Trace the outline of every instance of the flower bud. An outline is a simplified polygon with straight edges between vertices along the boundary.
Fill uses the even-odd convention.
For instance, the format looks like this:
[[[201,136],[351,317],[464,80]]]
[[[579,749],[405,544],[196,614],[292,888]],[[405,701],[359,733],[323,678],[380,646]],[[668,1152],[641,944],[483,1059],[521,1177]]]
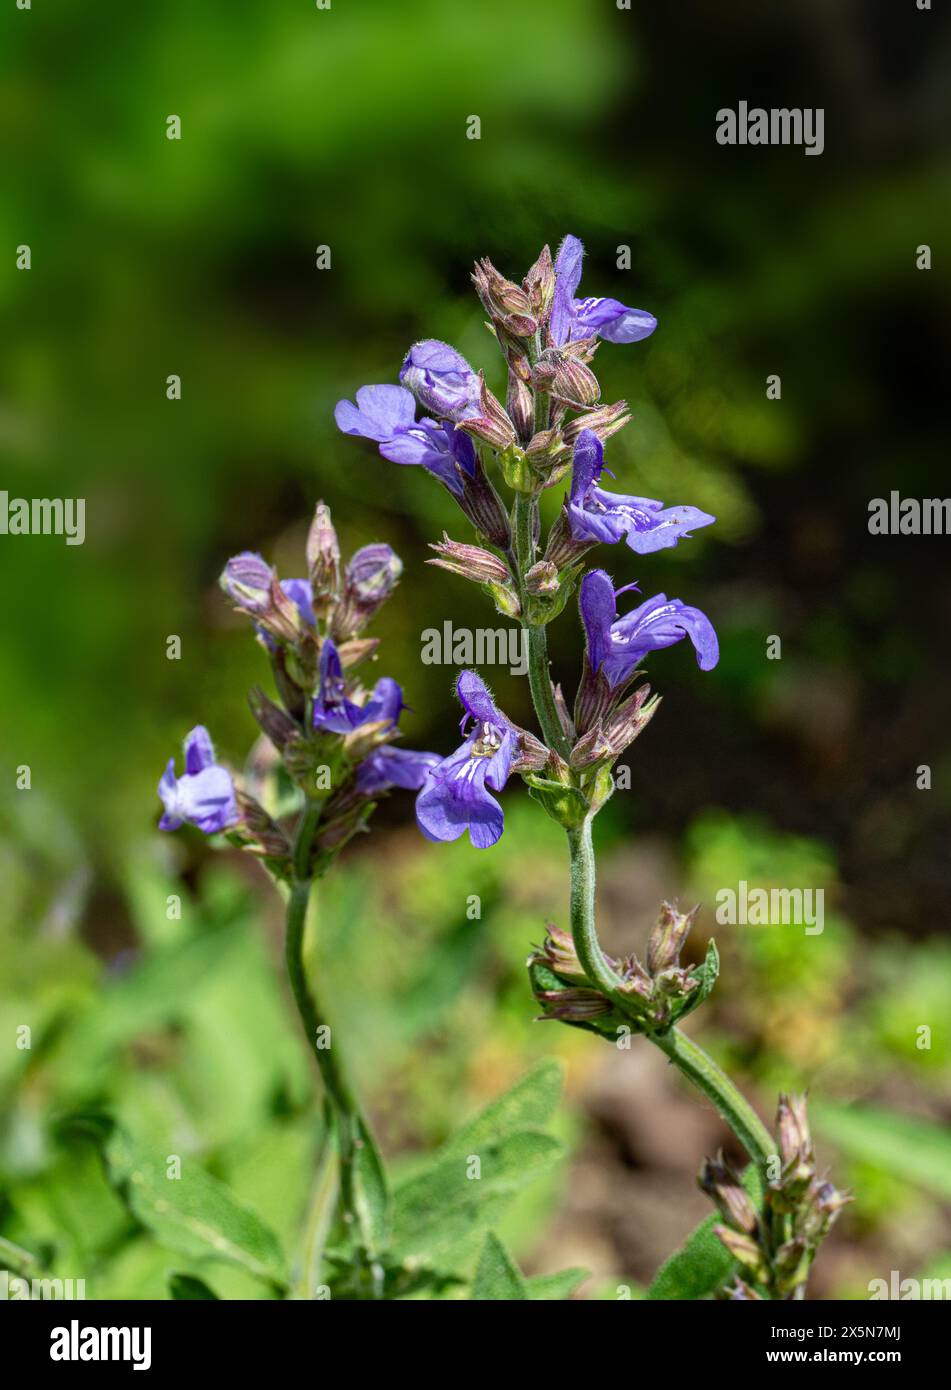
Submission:
[[[332,615],[331,630],[334,640],[343,640],[356,634],[366,626],[393,591],[402,573],[402,561],[386,543],[375,543],[363,547],[354,554],[346,568],[342,599]]]
[[[530,465],[536,475],[543,479],[546,487],[552,486],[562,478],[572,465],[572,451],[566,446],[562,433],[555,428],[538,431],[529,439],[525,452]]]
[[[518,440],[523,443],[531,439],[534,427],[534,401],[532,393],[528,386],[511,368],[508,374],[508,385],[506,405],[507,413],[514,424]]]
[[[247,551],[229,559],[219,581],[220,585],[239,609],[254,616],[264,615],[271,606],[271,594],[274,571],[259,554]]]
[[[340,550],[336,533],[332,523],[330,509],[322,502],[318,502],[307,538],[306,555],[312,589],[314,610],[317,618],[325,618],[333,604],[338,599]]]
[[[480,371],[478,381],[478,408],[475,414],[459,420],[458,428],[498,451],[516,443],[516,430],[511,420],[499,401],[485,384],[484,374]]]
[[[291,846],[284,832],[252,796],[240,789],[236,789],[235,796],[242,819],[236,829],[237,836],[242,840],[244,849],[261,857],[290,862]]]
[[[697,1182],[702,1191],[713,1201],[720,1213],[734,1230],[752,1236],[757,1232],[759,1225],[758,1217],[751,1200],[735,1170],[725,1162],[721,1153],[716,1160],[705,1159]]]
[[[551,348],[544,351],[536,362],[533,372],[533,382],[537,390],[549,393],[558,400],[576,409],[582,409],[597,403],[601,394],[601,389],[596,377],[589,367],[578,357],[563,350]]]
[[[429,548],[433,549],[439,558],[425,562],[479,583],[489,583],[506,584],[511,582],[509,567],[496,555],[482,547],[452,541],[444,531],[443,542],[430,544]]]
[[[779,1096],[777,1111],[777,1128],[780,1145],[780,1153],[785,1167],[794,1165],[803,1160],[810,1161],[814,1152],[808,1123],[806,1096],[783,1093]]]
[[[507,333],[516,338],[528,338],[534,336],[538,326],[532,314],[529,297],[524,290],[500,274],[487,257],[476,263],[471,277],[480,300],[493,322],[501,325]]]
[[[424,340],[415,344],[406,355],[399,374],[401,384],[411,390],[422,407],[438,418],[458,421],[477,412],[480,380],[464,357],[449,345],[437,340]]]
[[[602,443],[625,426],[631,418],[626,401],[622,400],[611,405],[602,406],[577,416],[565,424],[563,428],[564,441],[572,450],[581,432],[590,428]]]
[[[529,270],[523,281],[523,288],[528,298],[532,313],[542,326],[547,325],[550,316],[555,287],[555,273],[549,246],[545,245],[537,260]]]
[[[270,699],[258,685],[249,692],[248,702],[255,720],[276,749],[283,749],[289,741],[300,735],[300,728],[293,718]]]
[[[750,1236],[734,1230],[729,1227],[718,1224],[713,1229],[715,1234],[731,1255],[750,1272],[755,1281],[762,1283],[767,1277],[767,1270],[762,1252],[756,1241]]]
[[[647,953],[648,970],[652,976],[679,965],[680,951],[695,921],[699,908],[699,904],[686,914],[680,913],[666,900],[661,906],[660,914],[650,934]]]
[[[557,567],[546,560],[540,560],[525,573],[524,580],[527,592],[533,595],[550,595],[556,593],[560,587]]]

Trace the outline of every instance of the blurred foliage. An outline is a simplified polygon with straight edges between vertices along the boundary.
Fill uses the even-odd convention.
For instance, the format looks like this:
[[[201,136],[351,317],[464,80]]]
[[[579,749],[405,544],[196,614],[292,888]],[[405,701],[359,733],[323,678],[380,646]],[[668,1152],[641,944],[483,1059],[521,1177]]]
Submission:
[[[197,835],[158,843],[154,784],[188,727],[203,719],[236,764],[254,736],[243,692],[264,675],[260,650],[242,637],[214,580],[226,559],[245,546],[274,557],[285,575],[300,571],[304,528],[315,499],[330,502],[347,548],[386,539],[406,560],[406,578],[378,625],[382,665],[408,690],[407,740],[418,747],[452,747],[456,712],[447,668],[421,666],[420,631],[451,617],[457,627],[486,622],[476,591],[422,567],[441,530],[466,538],[443,491],[413,469],[397,469],[334,431],[332,409],[363,382],[393,380],[406,346],[421,335],[452,340],[477,365],[493,366],[468,263],[482,253],[520,274],[544,243],[576,231],[589,249],[584,287],[655,311],[661,321],[650,343],[599,357],[607,399],[629,399],[634,423],[611,445],[612,468],[626,490],[693,503],[719,524],[681,548],[637,562],[626,551],[603,560],[620,581],[663,590],[708,610],[721,633],[722,664],[701,677],[686,651],[663,653],[650,671],[666,702],[630,757],[634,781],[598,822],[607,876],[648,835],[684,891],[709,904],[703,922],[724,957],[721,982],[699,1025],[770,1110],[776,1087],[808,1083],[826,1099],[862,1098],[934,1126],[948,1121],[951,952],[946,539],[869,538],[867,500],[899,486],[905,496],[946,491],[941,467],[948,451],[940,367],[949,280],[914,270],[914,250],[950,220],[941,133],[948,15],[929,15],[927,43],[897,6],[579,6],[570,0],[316,7],[168,1],[161,6],[7,9],[0,20],[0,111],[6,142],[0,298],[9,328],[0,351],[2,486],[21,496],[85,496],[88,539],[67,548],[59,538],[3,538],[4,643],[0,651],[0,1233],[40,1244],[55,1270],[88,1273],[103,1296],[183,1291],[205,1277],[119,1201],[90,1142],[61,1121],[107,1109],[134,1143],[182,1154],[227,1184],[290,1249],[310,1183],[319,1136],[312,1082],[280,981],[279,921],[247,863],[212,864]],[[465,1115],[510,1087],[532,1062],[555,1054],[567,1064],[568,1099],[578,1102],[602,1054],[570,1030],[533,1026],[522,962],[548,917],[565,922],[563,849],[556,829],[512,792],[498,850],[422,846],[395,797],[380,814],[373,851],[354,849],[320,901],[320,966],[388,1154],[410,1165],[438,1150]],[[843,1150],[858,1197],[840,1237],[854,1243],[837,1288],[864,1297],[868,1277],[937,1263],[951,1242],[940,1197],[869,1147]],[[795,150],[723,150],[713,140],[714,112],[741,92],[764,103],[824,105],[829,143],[821,160]],[[826,891],[825,932],[808,938],[799,927],[713,928],[715,894],[740,880]],[[485,1280],[517,1279],[565,1194],[555,1169],[514,1201],[489,1249]],[[552,632],[555,673],[570,687],[580,648],[569,612]],[[264,1285],[236,1266],[214,1266],[219,1296],[261,1296]],[[524,682],[498,672],[495,692],[515,720],[529,719]],[[574,1147],[591,1136],[579,1103],[561,1108],[558,1135]],[[33,269],[16,271],[11,247],[32,246]],[[784,379],[782,402],[767,402],[765,376]],[[314,269],[316,246],[332,248],[332,271]],[[782,636],[782,661],[765,660],[767,637]],[[182,637],[182,661],[166,660],[166,637]],[[182,117],[183,140],[165,139],[169,114]],[[632,247],[632,271],[615,270],[618,246]],[[932,767],[932,791],[914,787],[919,764]],[[14,768],[28,764],[29,792],[14,790]],[[481,141],[465,140],[466,117],[478,113]],[[166,399],[166,376],[180,374],[180,402]]]

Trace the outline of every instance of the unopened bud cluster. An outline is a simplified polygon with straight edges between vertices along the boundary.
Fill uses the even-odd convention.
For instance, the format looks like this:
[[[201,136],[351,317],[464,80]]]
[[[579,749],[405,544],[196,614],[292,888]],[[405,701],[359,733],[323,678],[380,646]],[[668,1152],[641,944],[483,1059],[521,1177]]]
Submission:
[[[700,1004],[714,986],[718,968],[717,950],[712,942],[702,965],[684,967],[679,956],[699,909],[683,914],[665,902],[649,937],[645,966],[634,953],[622,959],[605,958],[621,984],[613,998],[608,998],[587,976],[570,933],[550,925],[543,945],[535,949],[527,961],[533,991],[545,1018],[582,1026],[616,1041],[620,1030],[662,1034]]]
[[[779,1174],[764,1185],[761,1205],[756,1205],[741,1178],[720,1154],[715,1160],[706,1160],[698,1180],[700,1187],[714,1203],[722,1219],[714,1228],[719,1240],[739,1264],[741,1272],[720,1296],[739,1301],[762,1299],[789,1300],[800,1296],[817,1250],[850,1197],[817,1176],[815,1154],[808,1124],[805,1096],[782,1095],[779,1099],[777,1117]]]

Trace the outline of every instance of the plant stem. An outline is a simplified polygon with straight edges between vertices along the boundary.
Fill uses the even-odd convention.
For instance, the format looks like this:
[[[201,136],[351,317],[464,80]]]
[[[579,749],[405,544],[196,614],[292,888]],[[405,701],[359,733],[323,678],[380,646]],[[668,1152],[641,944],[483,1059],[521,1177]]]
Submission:
[[[528,597],[524,587],[524,577],[535,561],[535,531],[538,515],[538,500],[535,494],[516,493],[513,520],[513,540],[515,571],[519,588],[522,613],[522,628],[527,633],[528,647],[528,676],[533,703],[543,737],[547,745],[567,760],[570,750],[555,703],[551,681],[545,625],[530,625],[526,617]]]
[[[335,1116],[340,1167],[340,1199],[345,1221],[354,1232],[358,1232],[368,1256],[375,1254],[355,1189],[355,1158],[357,1146],[362,1143],[361,1130],[369,1130],[339,1057],[339,1051],[315,990],[308,978],[304,960],[304,940],[307,912],[313,881],[310,864],[312,838],[321,812],[321,802],[309,800],[301,817],[293,849],[294,877],[287,906],[285,954],[288,975],[306,1037],[316,1059]],[[317,1045],[323,1029],[331,1040],[329,1046]]]
[[[595,860],[592,838],[591,819],[589,815],[580,827],[567,830],[570,855],[570,919],[572,935],[578,957],[590,982],[626,1010],[627,1003],[621,987],[622,982],[605,957],[599,943],[595,922]]]
[[[775,1142],[755,1112],[730,1079],[702,1048],[678,1029],[674,1028],[664,1034],[648,1034],[649,1039],[713,1102],[721,1117],[731,1129],[751,1159],[761,1171],[776,1148]]]
[[[674,1028],[665,1033],[649,1033],[645,1035],[710,1099],[754,1162],[761,1168],[775,1149],[775,1142],[742,1094],[707,1053],[678,1029]],[[577,955],[590,981],[624,1011],[628,1011],[629,1002],[621,988],[621,981],[604,956],[597,934],[595,915],[595,861],[589,816],[580,828],[567,830],[571,860],[571,931]]]

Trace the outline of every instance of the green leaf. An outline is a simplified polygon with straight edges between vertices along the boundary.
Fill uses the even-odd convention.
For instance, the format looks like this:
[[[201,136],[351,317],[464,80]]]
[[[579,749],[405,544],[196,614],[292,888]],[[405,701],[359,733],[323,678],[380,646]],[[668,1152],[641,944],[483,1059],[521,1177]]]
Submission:
[[[713,1228],[721,1220],[715,1213],[702,1222],[691,1234],[686,1241],[660,1268],[646,1293],[649,1300],[698,1300],[710,1295],[727,1282],[736,1268],[736,1263],[714,1233]],[[762,1183],[757,1169],[751,1164],[743,1174],[743,1185],[758,1206],[762,1200]]]
[[[475,1301],[498,1300],[527,1300],[529,1296],[526,1284],[512,1258],[494,1232],[489,1232],[482,1248],[470,1292],[470,1299]]]
[[[541,1132],[525,1130],[497,1139],[474,1135],[460,1150],[455,1142],[451,1151],[397,1187],[394,1197],[392,1251],[398,1259],[443,1249],[473,1232],[494,1224],[508,1200],[551,1168],[563,1154],[560,1142]],[[479,1176],[475,1176],[474,1157],[479,1159]]]
[[[529,1299],[534,1301],[551,1300],[566,1301],[589,1276],[589,1271],[582,1268],[570,1268],[550,1275],[537,1276],[527,1279],[526,1284]]]
[[[715,942],[711,937],[703,963],[692,970],[692,977],[699,982],[697,987],[685,998],[680,1006],[674,1008],[671,1024],[678,1023],[701,1005],[714,989],[719,973],[719,956]]]
[[[951,1130],[883,1108],[814,1103],[809,1109],[814,1128],[850,1158],[864,1162],[919,1186],[946,1200],[951,1199]]]
[[[196,1276],[178,1272],[174,1272],[169,1275],[169,1290],[170,1298],[174,1301],[201,1300],[218,1300],[218,1295],[202,1280]]]
[[[561,1096],[563,1076],[561,1064],[547,1059],[534,1068],[508,1091],[491,1103],[472,1120],[455,1133],[440,1150],[439,1159],[452,1154],[476,1152],[484,1143],[513,1133],[517,1130],[542,1127],[553,1117]]]
[[[281,1247],[276,1237],[251,1210],[239,1204],[227,1187],[186,1158],[179,1178],[167,1178],[165,1158],[156,1159],[137,1149],[121,1130],[116,1129],[104,1148],[108,1172],[134,1216],[147,1228],[161,1245],[191,1258],[216,1260],[239,1266],[260,1279],[286,1287],[286,1274]]]

